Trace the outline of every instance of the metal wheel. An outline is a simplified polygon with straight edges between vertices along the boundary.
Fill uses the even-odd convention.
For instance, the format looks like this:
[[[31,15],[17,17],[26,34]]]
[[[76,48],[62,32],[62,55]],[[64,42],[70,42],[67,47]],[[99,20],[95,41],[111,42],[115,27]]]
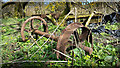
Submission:
[[[35,30],[39,30],[44,32],[48,32],[48,28],[47,23],[45,20],[38,16],[34,16],[29,18],[23,23],[23,24],[21,28],[21,32],[22,40],[25,41],[29,38],[29,33],[33,34],[31,35],[35,34],[37,39],[38,34],[34,33]]]
[[[87,27],[85,27],[80,23],[72,23],[66,27],[63,31],[63,32],[62,36],[61,34],[58,40],[56,49],[61,52],[65,54],[66,54],[67,51],[66,51],[70,46],[74,46],[78,48],[81,48],[86,51],[90,53],[88,54],[91,54],[93,50],[92,48],[82,45],[83,41],[86,40],[92,44],[92,35],[90,31]],[[66,60],[65,56],[61,54],[58,53],[60,52],[56,52],[57,58],[60,58]]]

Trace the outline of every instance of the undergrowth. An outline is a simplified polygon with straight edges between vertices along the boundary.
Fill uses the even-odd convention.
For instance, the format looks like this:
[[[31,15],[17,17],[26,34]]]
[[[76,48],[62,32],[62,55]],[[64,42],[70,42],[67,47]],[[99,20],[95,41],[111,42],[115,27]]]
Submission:
[[[37,41],[38,45],[40,46],[43,51],[39,50],[34,56],[33,54],[40,48],[34,43],[33,39],[30,39],[25,42],[20,42],[22,41],[21,37],[20,30],[22,24],[28,17],[24,19],[18,19],[13,18],[3,19],[2,22],[1,30],[0,30],[2,34],[1,36],[2,40],[0,43],[1,53],[2,59],[2,63],[10,63],[20,61],[26,60],[35,61],[39,61],[37,62],[44,60],[44,61],[53,60],[57,60],[55,52],[54,53],[53,49],[56,49],[57,42],[53,41],[54,40],[50,40],[42,47],[41,47],[43,43],[48,39],[44,37]],[[120,57],[120,55],[118,51],[119,48],[116,46],[107,43],[109,43],[113,42],[118,41],[118,40],[110,35],[105,33],[101,33],[101,35],[99,34],[93,34],[93,47],[94,45],[93,50],[94,50],[92,54],[90,55],[86,52],[80,48],[77,48],[73,49],[74,53],[74,57],[73,58],[77,60],[73,62],[74,67],[75,66],[115,66],[119,64],[120,60],[118,57]],[[68,61],[67,63],[53,62],[47,63],[48,66],[72,66],[72,60],[71,60],[68,58],[67,57]],[[53,25],[52,23],[48,23],[49,34],[50,33],[52,33],[55,29],[58,26]],[[104,26],[106,27],[105,28],[111,29],[115,29],[120,25],[118,24],[112,25],[108,24]],[[56,36],[60,36],[61,32],[65,27],[60,27],[55,33]],[[41,63],[32,63],[31,65],[41,66]],[[91,44],[86,41],[85,42],[85,46],[91,46]],[[72,57],[72,49],[69,55]],[[10,25],[12,24],[16,24],[19,23],[19,25]],[[63,61],[65,60],[60,60],[59,58],[59,61]],[[21,64],[23,65],[27,65],[27,64]],[[20,59],[21,60],[16,60],[16,59]],[[22,58],[22,59],[19,58],[23,57]],[[41,37],[40,35],[39,38]],[[32,57],[30,56],[33,55]],[[41,29],[40,27],[39,29]]]

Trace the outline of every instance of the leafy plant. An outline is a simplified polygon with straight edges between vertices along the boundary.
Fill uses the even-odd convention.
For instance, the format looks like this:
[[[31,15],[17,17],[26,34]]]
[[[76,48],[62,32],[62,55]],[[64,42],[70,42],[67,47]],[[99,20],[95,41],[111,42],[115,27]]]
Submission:
[[[43,47],[42,44],[48,39],[44,37],[43,37],[39,40],[34,39],[38,42],[36,43],[38,44],[34,43],[33,39],[30,39],[25,42],[21,42],[21,36],[20,31],[13,29],[9,26],[7,25],[13,24],[17,21],[18,22],[25,22],[23,21],[27,19],[27,17],[24,19],[17,19],[11,18],[7,19],[3,19],[3,24],[7,26],[2,27],[1,31],[4,30],[4,32],[2,32],[1,38],[2,40],[0,45],[1,49],[2,59],[4,64],[5,63],[10,62],[14,60],[19,59],[22,57],[25,57],[22,59],[17,61],[26,60],[37,61],[46,60],[44,61],[51,60],[57,60],[55,52],[51,49],[56,49],[57,42],[56,42],[52,40],[48,40],[48,41]],[[117,53],[119,49],[120,48],[116,48],[112,45],[107,43],[109,43],[116,41],[116,38],[108,37],[111,36],[102,32],[101,35],[93,34],[94,41],[93,44],[93,53],[90,55],[86,52],[80,48],[77,48],[73,49],[74,53],[74,57],[73,58],[77,61],[74,61],[73,65],[76,66],[116,66],[119,60],[118,55],[119,57],[119,53]],[[48,66],[72,66],[72,60],[68,58],[67,57],[68,62],[67,63],[63,63],[55,62],[48,63]],[[48,29],[50,34],[55,30],[57,26],[53,25],[52,23],[48,23]],[[62,31],[65,27],[59,27],[55,34],[53,34],[59,37]],[[108,23],[106,26],[106,28],[110,28],[112,27],[112,29],[116,29],[115,27],[119,26],[118,25],[118,24],[113,25],[115,26],[110,26]],[[84,44],[86,46],[91,47],[91,44],[89,42],[85,41]],[[42,63],[35,63],[33,65],[42,66]],[[71,56],[69,57],[72,57],[72,51],[71,49],[70,53],[67,54]],[[36,54],[35,52],[39,49],[40,46],[43,51],[39,50]],[[12,27],[14,27],[15,28],[17,26],[12,25]],[[63,61],[64,60],[58,59],[59,61]],[[41,21],[36,21],[35,24],[38,22],[40,22]],[[43,29],[44,28],[39,28],[39,30]],[[40,38],[41,36],[37,37]],[[113,39],[111,41],[111,38]],[[106,42],[107,44],[105,45]],[[33,55],[32,57],[30,56]],[[30,64],[32,65],[32,63]],[[39,47],[38,46],[39,44]]]

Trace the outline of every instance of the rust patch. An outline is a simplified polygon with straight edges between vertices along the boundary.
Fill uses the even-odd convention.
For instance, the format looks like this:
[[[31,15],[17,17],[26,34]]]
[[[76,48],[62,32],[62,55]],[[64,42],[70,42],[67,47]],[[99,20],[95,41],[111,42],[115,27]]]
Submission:
[[[51,38],[50,35],[50,34],[46,32],[43,32],[38,30],[34,30],[33,33],[41,35],[44,35],[44,37],[49,38],[50,36],[50,39],[52,39],[57,42],[59,37],[54,36],[56,35],[51,35]]]

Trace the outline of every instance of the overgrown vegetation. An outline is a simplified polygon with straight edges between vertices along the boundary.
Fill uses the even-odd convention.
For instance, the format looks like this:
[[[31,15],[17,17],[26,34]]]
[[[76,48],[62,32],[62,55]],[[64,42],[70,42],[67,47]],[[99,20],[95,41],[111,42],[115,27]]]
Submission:
[[[57,60],[56,56],[55,51],[52,50],[55,49],[56,49],[57,42],[53,41],[54,40],[50,40],[42,47],[41,47],[46,40],[48,39],[40,36],[38,37],[42,39],[37,39],[37,41],[34,37],[34,40],[36,40],[38,45],[40,46],[42,50],[43,51],[39,50],[40,51],[35,54],[34,54],[39,48],[34,42],[32,38],[31,38],[25,42],[22,42],[20,30],[22,24],[28,17],[24,18],[26,19],[10,18],[6,19],[2,19],[2,24],[1,28],[2,36],[1,34],[2,39],[1,44],[0,43],[2,58],[3,64],[6,63],[10,63],[20,61],[35,61],[39,62],[42,61]],[[118,41],[118,39],[111,36],[111,35],[104,33],[99,34],[95,34],[93,33],[94,42],[93,45],[94,45],[93,50],[94,50],[92,54],[90,55],[86,52],[80,48],[77,48],[73,49],[74,53],[74,57],[72,58],[76,59],[73,64],[75,66],[117,66],[119,64],[120,60],[118,57],[120,57],[119,47],[114,44],[108,44],[110,43]],[[68,60],[68,62],[64,63],[56,62],[54,62],[46,63],[50,66],[72,66],[72,61],[71,59],[67,58]],[[52,33],[55,29],[58,26],[51,24],[53,23],[48,23],[48,27],[49,33]],[[116,29],[120,24],[118,23],[119,24],[115,24],[111,26],[109,25],[111,24],[107,24],[106,23],[105,28],[112,29]],[[65,27],[60,27],[55,33],[55,35],[60,36],[61,32]],[[84,43],[85,46],[91,47],[91,44],[86,41]],[[40,63],[31,63],[31,65],[42,66],[42,64]],[[70,54],[66,54],[71,56],[69,57],[72,57],[72,51],[71,49]],[[60,58],[59,61],[62,61]],[[41,28],[38,29],[41,30]],[[28,65],[30,65],[29,62]],[[23,65],[25,64],[20,64]]]

